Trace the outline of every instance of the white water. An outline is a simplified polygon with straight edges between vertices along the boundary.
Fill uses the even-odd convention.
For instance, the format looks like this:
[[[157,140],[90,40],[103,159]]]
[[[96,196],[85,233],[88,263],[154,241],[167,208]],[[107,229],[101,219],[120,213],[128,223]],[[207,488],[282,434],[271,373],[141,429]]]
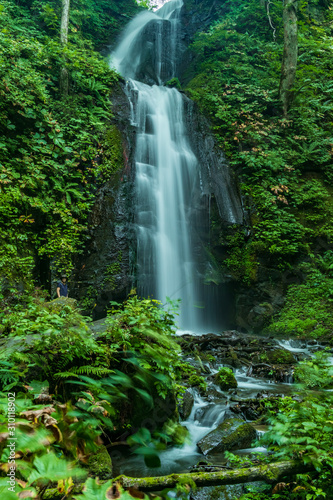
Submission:
[[[136,138],[135,159],[136,169],[135,180],[138,295],[152,297],[165,303],[167,296],[173,300],[181,299],[180,328],[197,331],[204,324],[204,320],[199,327],[199,316],[207,315],[200,310],[203,293],[200,289],[199,277],[193,252],[194,243],[190,217],[194,189],[199,190],[199,165],[187,139],[182,96],[176,89],[162,86],[163,80],[175,77],[179,18],[183,0],[172,0],[155,12],[144,12],[130,22],[118,46],[111,56],[110,64],[128,79],[127,89],[132,111],[132,123],[136,128]],[[149,81],[156,81],[157,85],[148,85],[137,80],[147,66],[149,70]],[[208,322],[205,328],[211,328]],[[154,44],[150,39],[153,35]]]
[[[115,51],[111,54],[110,65],[116,69],[120,74],[127,78],[133,79],[138,78],[138,71],[142,65],[147,66],[147,58],[155,69],[156,83],[162,84],[162,74],[168,74],[168,79],[172,78],[175,74],[177,31],[179,20],[180,10],[183,5],[183,0],[172,0],[155,12],[149,11],[144,12],[135,17],[128,25],[123,34],[122,39]],[[145,31],[151,22],[155,22],[154,29],[154,41],[147,40]],[[163,48],[162,31],[163,27],[168,33],[168,42],[167,47]],[[168,66],[167,61],[171,67],[166,68],[162,65]]]
[[[136,157],[137,257],[138,267],[137,271],[140,293],[145,296],[151,295],[164,302],[167,296],[173,299],[181,298],[182,302],[181,315],[181,324],[194,329],[197,323],[195,303],[195,268],[191,250],[191,241],[187,211],[191,204],[191,194],[198,175],[198,163],[186,140],[183,115],[183,106],[181,94],[175,89],[148,85],[132,80],[129,85],[132,102],[136,99],[133,109],[133,123],[137,126]]]

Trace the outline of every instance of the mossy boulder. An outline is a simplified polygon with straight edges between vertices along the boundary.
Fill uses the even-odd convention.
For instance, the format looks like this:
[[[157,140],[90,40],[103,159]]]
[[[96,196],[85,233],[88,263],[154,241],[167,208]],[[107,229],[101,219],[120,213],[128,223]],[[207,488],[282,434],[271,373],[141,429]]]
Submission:
[[[200,451],[205,455],[209,453],[216,453],[228,450],[248,448],[252,442],[256,437],[256,432],[254,428],[251,424],[245,422],[241,419],[237,418],[233,418],[226,420],[222,423],[214,430],[201,439],[197,444]]]
[[[60,313],[64,307],[65,307],[69,308],[73,310],[77,308],[77,300],[73,298],[65,297],[61,297],[46,303],[44,306],[45,307],[52,312],[56,313]]]
[[[214,382],[223,390],[227,390],[233,388],[237,388],[237,381],[232,370],[231,369],[226,367],[223,367],[219,369],[219,370],[214,376]]]
[[[294,364],[296,361],[294,356],[290,351],[283,349],[274,349],[276,350],[266,352],[261,355],[260,358],[263,362],[267,360],[269,364]]]
[[[188,380],[188,384],[192,387],[197,387],[200,393],[203,394],[206,392],[207,388],[207,384],[204,378],[204,377],[194,374],[190,376]]]
[[[89,475],[93,477],[97,477],[102,480],[106,480],[112,478],[112,463],[111,458],[105,446],[101,446],[97,451],[97,452],[93,454],[89,457],[88,464]]]

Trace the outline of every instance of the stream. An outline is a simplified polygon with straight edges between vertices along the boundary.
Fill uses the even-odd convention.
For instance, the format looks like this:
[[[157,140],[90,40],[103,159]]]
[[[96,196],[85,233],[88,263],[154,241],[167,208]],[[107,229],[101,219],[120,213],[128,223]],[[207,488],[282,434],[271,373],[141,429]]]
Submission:
[[[189,437],[182,447],[171,447],[160,453],[161,467],[157,468],[148,468],[145,464],[143,458],[132,454],[124,448],[115,449],[112,456],[114,460],[116,474],[124,474],[137,477],[145,477],[175,473],[185,473],[190,471],[192,467],[203,460],[207,460],[210,464],[226,464],[224,453],[209,453],[205,456],[199,450],[197,444],[201,439],[214,429],[227,418],[243,417],[246,422],[256,420],[243,413],[235,413],[236,406],[249,399],[290,396],[294,389],[291,374],[286,382],[275,382],[266,378],[259,378],[246,375],[250,367],[233,368],[238,387],[234,390],[223,391],[209,379],[222,365],[231,366],[221,362],[216,357],[216,362],[204,364],[205,376],[208,383],[206,394],[202,396],[195,387],[190,389],[194,401],[189,417],[180,423],[189,430]],[[294,340],[277,340],[273,339],[272,343],[278,349],[283,348],[295,355],[295,360],[309,358],[318,350],[325,348],[316,342],[306,342]],[[231,451],[237,455],[248,455],[252,453],[266,453],[266,449],[259,446],[255,448],[236,449]],[[254,425],[258,440],[267,427],[260,425]],[[253,336],[242,334],[238,334],[249,341]],[[187,357],[187,361],[193,363],[193,358]]]

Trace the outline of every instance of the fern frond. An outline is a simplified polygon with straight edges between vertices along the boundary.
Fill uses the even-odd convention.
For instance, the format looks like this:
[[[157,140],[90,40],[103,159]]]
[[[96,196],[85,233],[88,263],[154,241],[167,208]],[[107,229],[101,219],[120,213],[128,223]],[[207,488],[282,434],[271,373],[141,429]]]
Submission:
[[[114,371],[104,367],[99,367],[87,365],[83,366],[70,368],[70,372],[77,374],[94,375],[102,376],[103,375],[107,375],[113,373],[114,373]]]
[[[64,378],[74,377],[78,378],[78,375],[74,373],[67,371],[69,372],[60,372],[55,374],[55,377],[62,378],[66,379]]]

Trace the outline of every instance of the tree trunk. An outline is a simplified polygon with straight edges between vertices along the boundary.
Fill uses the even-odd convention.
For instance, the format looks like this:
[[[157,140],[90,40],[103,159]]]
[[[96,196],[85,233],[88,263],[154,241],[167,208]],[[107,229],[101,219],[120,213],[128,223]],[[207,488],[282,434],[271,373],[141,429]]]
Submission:
[[[180,480],[184,484],[194,482],[197,487],[239,484],[255,481],[265,481],[266,483],[273,484],[279,481],[282,477],[314,470],[314,467],[310,464],[305,465],[301,462],[292,460],[264,465],[254,466],[254,467],[214,472],[197,472],[185,474],[173,474],[166,476],[143,478],[133,478],[122,475],[114,480],[121,483],[124,488],[134,487],[144,491],[157,491],[166,488],[174,488]]]
[[[68,40],[69,12],[70,10],[70,0],[62,0],[62,14],[61,19],[60,40],[64,47],[67,44]],[[67,96],[69,91],[69,76],[68,71],[65,65],[61,68],[60,77],[60,92],[62,96]]]
[[[66,45],[68,40],[68,36],[69,16],[70,4],[70,0],[62,0],[62,15],[61,20],[60,39],[62,44]]]
[[[237,484],[241,484],[254,481],[264,481],[269,484],[275,484],[283,477],[301,473],[315,471],[314,467],[310,464],[305,464],[299,461],[292,460],[288,461],[280,462],[270,464],[231,470],[226,470],[215,472],[197,472],[185,474],[173,474],[166,476],[162,476],[142,478],[133,478],[122,475],[112,480],[114,484],[119,483],[125,488],[133,488],[138,489],[144,492],[161,490],[165,488],[174,488],[179,483],[193,485],[193,481],[197,487],[213,486]],[[46,490],[44,497],[45,499],[60,500],[64,498],[63,493],[56,488]],[[80,484],[74,487],[75,494],[82,493],[84,485]]]
[[[279,95],[282,102],[284,116],[287,116],[288,110],[290,107],[293,97],[293,93],[291,90],[294,84],[296,73],[298,51],[297,30],[297,0],[285,0],[285,4],[283,12],[284,38],[284,47],[282,63],[280,84],[279,91]]]

